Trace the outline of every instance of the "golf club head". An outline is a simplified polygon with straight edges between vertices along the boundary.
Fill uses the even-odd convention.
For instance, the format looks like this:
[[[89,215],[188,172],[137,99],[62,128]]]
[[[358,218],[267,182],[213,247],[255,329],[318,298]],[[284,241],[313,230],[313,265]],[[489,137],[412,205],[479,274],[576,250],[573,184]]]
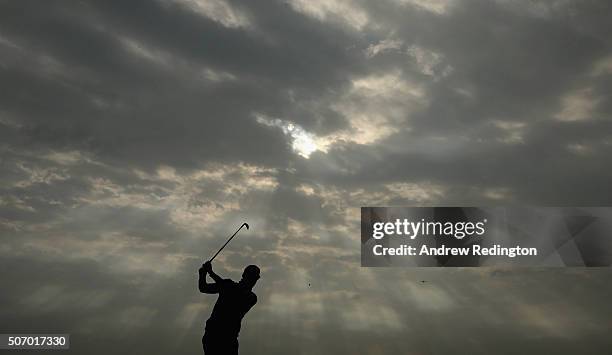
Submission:
[[[246,228],[248,231],[249,229],[249,227],[248,222],[247,224],[246,222],[242,224],[247,227]]]

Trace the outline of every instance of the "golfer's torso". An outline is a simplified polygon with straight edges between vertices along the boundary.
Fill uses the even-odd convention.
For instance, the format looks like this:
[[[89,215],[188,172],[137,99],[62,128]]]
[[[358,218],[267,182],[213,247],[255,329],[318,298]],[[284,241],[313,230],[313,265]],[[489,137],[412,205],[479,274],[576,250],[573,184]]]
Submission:
[[[238,335],[241,325],[241,320],[252,305],[251,299],[254,295],[249,291],[242,290],[238,284],[229,279],[223,281],[220,286],[220,292],[210,317],[206,323],[206,331],[221,333],[226,336],[234,337]]]

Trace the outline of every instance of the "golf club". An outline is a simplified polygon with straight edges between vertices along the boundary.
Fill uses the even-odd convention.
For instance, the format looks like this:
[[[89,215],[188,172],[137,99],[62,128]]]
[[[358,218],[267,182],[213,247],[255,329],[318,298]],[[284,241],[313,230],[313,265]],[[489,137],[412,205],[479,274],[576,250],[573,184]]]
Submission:
[[[249,226],[247,222],[243,223],[225,243],[214,255],[209,261],[210,262],[212,262],[215,258],[225,247],[234,237],[242,228],[246,226],[246,229],[249,230]]]

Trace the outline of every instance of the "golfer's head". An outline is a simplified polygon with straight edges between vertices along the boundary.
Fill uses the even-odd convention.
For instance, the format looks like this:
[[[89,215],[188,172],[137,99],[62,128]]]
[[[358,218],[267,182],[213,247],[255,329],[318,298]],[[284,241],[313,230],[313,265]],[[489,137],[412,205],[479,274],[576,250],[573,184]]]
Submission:
[[[260,277],[260,270],[258,266],[254,265],[248,265],[244,270],[242,276],[242,280],[246,283],[252,287],[253,286],[254,286],[257,281]]]

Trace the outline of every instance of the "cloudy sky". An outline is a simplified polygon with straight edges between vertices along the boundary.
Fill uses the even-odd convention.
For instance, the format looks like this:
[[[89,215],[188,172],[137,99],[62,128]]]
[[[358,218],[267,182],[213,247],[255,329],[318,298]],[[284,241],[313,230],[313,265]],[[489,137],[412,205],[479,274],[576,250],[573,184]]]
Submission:
[[[336,0],[235,1],[231,0],[19,1],[0,0],[0,332],[71,332],[74,354],[198,354],[203,326],[215,298],[197,293],[197,268],[244,220],[252,224],[215,261],[215,271],[236,280],[245,264],[258,263],[263,275],[255,290],[260,302],[245,318],[240,339],[243,354],[374,354],[606,353],[612,346],[612,287],[610,270],[554,269],[504,270],[485,269],[371,269],[359,267],[359,206],[484,205],[603,206],[612,204],[610,157],[612,153],[612,5],[609,1],[411,0],[352,1]]]

